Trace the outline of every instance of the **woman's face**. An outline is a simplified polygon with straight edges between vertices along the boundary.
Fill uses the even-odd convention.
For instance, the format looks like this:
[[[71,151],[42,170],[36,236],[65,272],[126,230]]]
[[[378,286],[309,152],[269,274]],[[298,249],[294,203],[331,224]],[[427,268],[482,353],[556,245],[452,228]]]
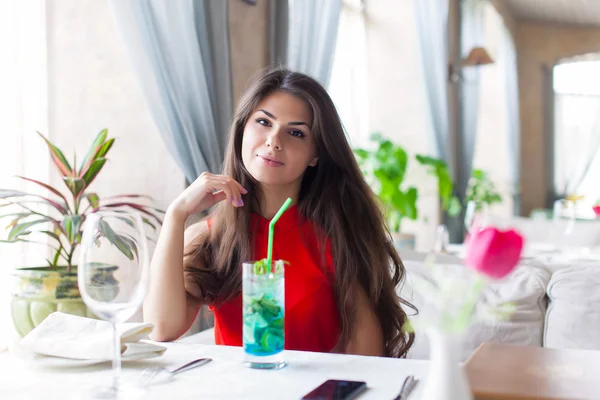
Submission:
[[[306,168],[317,164],[316,147],[311,131],[311,126],[313,117],[310,107],[301,99],[282,91],[276,91],[264,98],[252,113],[244,128],[242,144],[242,159],[246,168],[255,179],[262,184],[269,185],[281,185],[300,184],[302,178]]]

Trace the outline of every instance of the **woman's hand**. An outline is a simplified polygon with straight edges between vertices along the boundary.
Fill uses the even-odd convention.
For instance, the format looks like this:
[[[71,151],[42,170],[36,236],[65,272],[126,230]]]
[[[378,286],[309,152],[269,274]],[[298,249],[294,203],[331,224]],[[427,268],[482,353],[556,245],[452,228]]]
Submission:
[[[177,197],[171,205],[171,207],[178,212],[183,214],[186,218],[193,214],[201,212],[226,199],[235,207],[240,207],[244,205],[242,198],[242,194],[247,194],[247,190],[239,183],[230,177],[225,175],[215,175],[204,171],[198,178]]]

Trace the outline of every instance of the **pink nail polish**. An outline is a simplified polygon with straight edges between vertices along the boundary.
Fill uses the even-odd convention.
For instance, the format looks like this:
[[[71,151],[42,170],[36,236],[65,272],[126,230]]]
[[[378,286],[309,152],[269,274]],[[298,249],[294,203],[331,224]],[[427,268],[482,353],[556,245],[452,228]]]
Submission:
[[[240,207],[244,206],[244,203],[242,199],[241,198],[238,202],[238,206]]]

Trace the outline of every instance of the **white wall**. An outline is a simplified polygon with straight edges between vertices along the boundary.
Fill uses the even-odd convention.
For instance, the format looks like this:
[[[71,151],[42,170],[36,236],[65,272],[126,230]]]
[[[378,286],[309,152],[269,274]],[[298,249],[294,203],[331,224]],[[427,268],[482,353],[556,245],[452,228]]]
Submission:
[[[154,197],[158,206],[165,208],[184,187],[184,178],[163,143],[150,115],[136,82],[123,45],[114,24],[107,2],[95,0],[47,0],[48,23],[49,137],[71,160],[74,149],[81,159],[96,134],[103,128],[108,128],[110,136],[117,138],[109,156],[109,161],[91,188],[102,196],[127,193],[143,193]],[[61,186],[58,175],[53,175],[52,183]]]

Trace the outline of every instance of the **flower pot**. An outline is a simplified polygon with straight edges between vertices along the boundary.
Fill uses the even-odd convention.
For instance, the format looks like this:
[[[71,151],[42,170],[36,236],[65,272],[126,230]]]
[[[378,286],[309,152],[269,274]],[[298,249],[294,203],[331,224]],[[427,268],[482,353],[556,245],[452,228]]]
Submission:
[[[393,232],[392,236],[395,248],[398,250],[414,250],[416,241],[416,238],[414,234],[409,234],[397,232]]]
[[[12,294],[11,308],[13,323],[18,334],[23,337],[42,322],[50,313],[57,311],[92,318],[96,318],[88,309],[81,297],[78,285],[76,267],[70,272],[66,272],[66,268],[60,267],[53,269],[43,267],[41,268],[29,268],[17,269],[14,273],[16,284]],[[114,287],[107,289],[103,288],[102,293],[98,293],[97,296],[114,299],[118,293],[118,283],[114,278],[114,272],[118,267],[109,265],[99,265],[95,278],[114,281]]]
[[[427,331],[430,349],[430,358],[428,374],[424,386],[421,398],[429,400],[474,400],[463,368],[460,362],[462,343],[462,334],[451,333],[445,332],[439,329],[433,328]]]

